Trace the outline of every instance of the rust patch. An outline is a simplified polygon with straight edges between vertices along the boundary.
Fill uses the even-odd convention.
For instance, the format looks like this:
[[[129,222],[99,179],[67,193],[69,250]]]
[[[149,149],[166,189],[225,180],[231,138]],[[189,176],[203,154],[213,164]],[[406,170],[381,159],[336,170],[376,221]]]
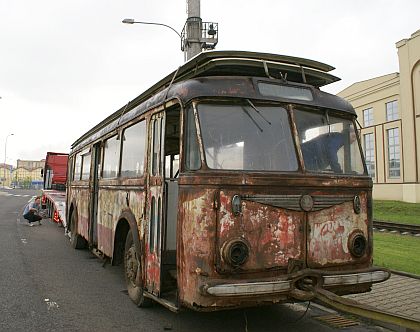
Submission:
[[[239,269],[242,271],[251,271],[275,268],[286,268],[288,263],[289,259],[303,259],[304,254],[303,249],[304,245],[303,228],[303,212],[292,211],[261,204],[250,201],[242,201],[242,213],[236,216],[232,211],[232,198],[236,192],[220,191],[220,210],[219,214],[220,218],[218,226],[218,251],[220,252],[223,245],[232,239],[237,238],[242,238],[249,242],[250,246],[250,253],[248,261]],[[234,269],[221,258],[218,266],[221,272],[226,272]]]
[[[308,237],[308,263],[309,267],[329,266],[341,264],[352,264],[361,260],[352,256],[349,250],[348,244],[350,235],[356,231],[362,233],[368,240],[367,197],[366,193],[360,193],[361,207],[360,215],[355,213],[352,202],[348,202],[338,205],[320,211],[308,213],[309,234]],[[362,259],[367,260],[366,254]]]

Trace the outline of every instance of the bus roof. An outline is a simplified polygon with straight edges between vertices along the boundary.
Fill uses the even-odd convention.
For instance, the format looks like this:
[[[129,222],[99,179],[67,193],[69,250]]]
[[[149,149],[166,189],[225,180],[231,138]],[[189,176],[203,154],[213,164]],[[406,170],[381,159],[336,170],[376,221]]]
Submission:
[[[72,144],[72,149],[90,135],[96,132],[134,107],[145,101],[174,83],[200,77],[219,76],[233,76],[264,77],[280,79],[291,82],[304,83],[311,85],[317,88],[331,83],[341,79],[328,73],[335,68],[331,66],[317,61],[290,56],[265,53],[241,51],[210,51],[208,52],[202,52],[159,81],[147,90],[95,126]]]

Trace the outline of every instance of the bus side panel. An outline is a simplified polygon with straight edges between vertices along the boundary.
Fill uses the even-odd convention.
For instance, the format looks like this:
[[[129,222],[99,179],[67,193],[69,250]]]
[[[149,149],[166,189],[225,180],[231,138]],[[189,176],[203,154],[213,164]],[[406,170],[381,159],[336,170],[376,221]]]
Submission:
[[[145,193],[143,190],[118,190],[99,188],[98,199],[98,221],[97,225],[98,229],[98,249],[103,252],[107,257],[113,257],[115,230],[120,217],[125,210],[131,211],[134,215],[139,226],[138,228],[141,240],[143,238],[144,230],[140,228],[140,220],[141,220],[144,207]]]
[[[113,249],[113,235],[117,218],[121,215],[123,207],[127,207],[127,203],[125,202],[126,192],[102,188],[99,188],[98,197],[98,220],[97,225],[98,229],[98,249],[108,257],[112,257]]]
[[[72,188],[73,197],[77,208],[78,214],[78,219],[77,232],[86,239],[90,238],[88,237],[89,226],[89,205],[90,197],[88,188]]]
[[[145,199],[145,191],[143,190],[131,190],[129,193],[129,207],[130,211],[134,214],[137,224],[137,226],[139,234],[139,239],[144,239],[145,230],[144,227],[145,225],[141,222],[146,219],[144,215],[143,216],[144,211]],[[114,229],[115,231],[115,226]]]
[[[367,194],[364,192],[359,194],[361,205],[360,214],[355,214],[353,206],[353,202],[349,201],[323,210],[308,213],[308,223],[310,226],[308,241],[308,266],[314,268],[342,265],[344,264],[348,265],[365,263],[369,264],[371,256],[369,247],[366,254],[359,258],[353,257],[349,249],[349,238],[356,232],[364,235],[367,240],[369,236],[368,227],[367,204]]]
[[[213,299],[205,298],[199,295],[200,279],[201,276],[215,276],[215,259],[214,255],[215,251],[216,232],[216,212],[213,208],[215,191],[190,187],[181,185],[179,189],[179,200],[178,229],[179,231],[177,244],[178,260],[178,281],[179,297],[181,302],[190,307],[196,303],[203,306],[214,306]]]

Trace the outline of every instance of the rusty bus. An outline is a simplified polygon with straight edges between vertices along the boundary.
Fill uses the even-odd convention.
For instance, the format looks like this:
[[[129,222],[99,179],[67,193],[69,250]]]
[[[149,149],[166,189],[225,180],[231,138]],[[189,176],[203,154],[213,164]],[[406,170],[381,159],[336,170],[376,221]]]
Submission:
[[[368,175],[355,125],[356,114],[350,104],[338,97],[321,91],[320,87],[339,79],[329,73],[334,67],[315,61],[288,56],[238,51],[212,51],[198,55],[101,122],[73,143],[69,159],[67,193],[67,217],[73,248],[89,248],[111,260],[112,264],[123,265],[129,297],[139,306],[147,306],[154,300],[175,311],[182,307],[207,311],[313,298],[312,289],[319,287],[340,294],[368,292],[373,284],[389,278],[389,271],[372,268],[372,181]]]

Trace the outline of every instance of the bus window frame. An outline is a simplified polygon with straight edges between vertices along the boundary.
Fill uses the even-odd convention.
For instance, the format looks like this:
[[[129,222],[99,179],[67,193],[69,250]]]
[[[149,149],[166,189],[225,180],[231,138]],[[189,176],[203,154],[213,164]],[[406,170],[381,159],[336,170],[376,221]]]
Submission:
[[[103,180],[109,180],[118,179],[120,176],[121,164],[121,156],[122,148],[121,146],[122,142],[121,137],[121,133],[122,127],[119,127],[117,130],[104,137],[101,141],[102,148],[101,159],[101,166],[100,179]],[[105,158],[105,142],[110,139],[114,138],[114,136],[119,143],[118,146],[119,146],[118,161],[117,165],[118,165],[117,175],[114,177],[104,177],[103,175],[105,163],[104,164]]]
[[[302,167],[302,172],[310,174],[316,174],[317,176],[325,174],[332,174],[314,171],[306,169],[299,136],[299,132],[296,125],[295,112],[300,111],[312,112],[320,114],[324,116],[328,119],[329,115],[333,117],[347,120],[351,122],[355,133],[360,156],[363,168],[363,174],[352,174],[352,176],[368,176],[366,161],[364,155],[362,147],[361,142],[360,134],[356,123],[357,115],[354,115],[337,111],[332,109],[324,108],[315,109],[310,106],[306,106],[302,104],[293,103],[295,104],[290,104],[290,114],[294,117],[292,122],[296,129],[296,145],[298,146],[299,154],[299,158],[301,159]],[[352,173],[331,173],[335,176],[348,176]]]
[[[92,156],[90,147],[89,147],[81,152],[80,153],[82,159],[81,160],[81,168],[80,177],[80,181],[90,181],[91,176],[90,172],[91,173],[92,160],[91,158]],[[83,178],[85,156],[87,156],[88,154],[90,158],[89,167],[88,178]]]
[[[90,146],[87,147],[75,153],[72,157],[73,161],[72,170],[72,182],[85,181],[87,180],[85,179],[82,179],[83,165],[83,156],[89,153],[90,153]],[[80,171],[78,178],[75,177],[76,173],[75,174],[76,168],[76,164],[78,155],[80,158],[80,167],[79,171]],[[87,179],[88,180],[90,179],[90,175],[89,174],[89,179]]]
[[[122,179],[137,179],[144,178],[148,171],[147,165],[148,147],[148,120],[144,116],[140,118],[136,118],[136,121],[130,122],[125,126],[120,128],[121,132],[120,139],[121,141],[120,150],[119,176],[118,177]],[[133,177],[134,176],[122,176],[121,174],[122,170],[123,154],[124,142],[123,138],[126,130],[143,122],[144,124],[144,128],[145,132],[144,139],[144,144],[143,167],[143,171],[141,175]]]
[[[182,153],[182,158],[180,158],[180,172],[185,171],[183,170],[193,172],[202,170],[207,168],[203,156],[203,151],[201,137],[201,130],[199,126],[199,122],[196,105],[203,101],[201,100],[197,100],[186,106],[185,105],[183,119],[183,131],[181,134],[182,137],[181,140],[183,143],[179,152]],[[189,120],[190,114],[191,113],[194,121],[195,137],[196,143],[198,150],[198,155],[200,164],[199,168],[195,169],[189,168],[189,163],[187,160],[188,156],[187,153],[186,148],[189,143],[187,143],[189,137],[188,133],[190,128],[189,127]]]
[[[192,106],[194,111],[196,131],[197,131],[198,146],[200,151],[201,164],[201,168],[196,170],[190,170],[193,171],[199,171],[201,170],[213,172],[239,172],[244,173],[267,172],[268,174],[275,173],[285,173],[290,174],[297,173],[301,173],[303,169],[302,167],[303,159],[300,154],[300,148],[298,148],[298,138],[296,126],[294,122],[293,112],[293,108],[290,103],[276,100],[248,99],[258,108],[259,106],[276,107],[280,107],[285,110],[290,131],[291,141],[293,143],[297,166],[297,170],[248,170],[244,169],[240,170],[234,169],[217,169],[211,168],[207,165],[206,154],[204,150],[204,146],[202,136],[199,116],[197,106],[204,103],[215,105],[225,105],[223,104],[234,105],[249,106],[247,98],[223,99],[215,99],[204,98],[193,101]],[[186,161],[186,157],[185,155],[184,166],[187,167]],[[186,110],[186,114],[190,108],[189,108],[187,105]],[[189,117],[187,113],[185,117]],[[185,139],[187,139],[187,135],[185,135]],[[187,129],[187,123],[185,127]]]

